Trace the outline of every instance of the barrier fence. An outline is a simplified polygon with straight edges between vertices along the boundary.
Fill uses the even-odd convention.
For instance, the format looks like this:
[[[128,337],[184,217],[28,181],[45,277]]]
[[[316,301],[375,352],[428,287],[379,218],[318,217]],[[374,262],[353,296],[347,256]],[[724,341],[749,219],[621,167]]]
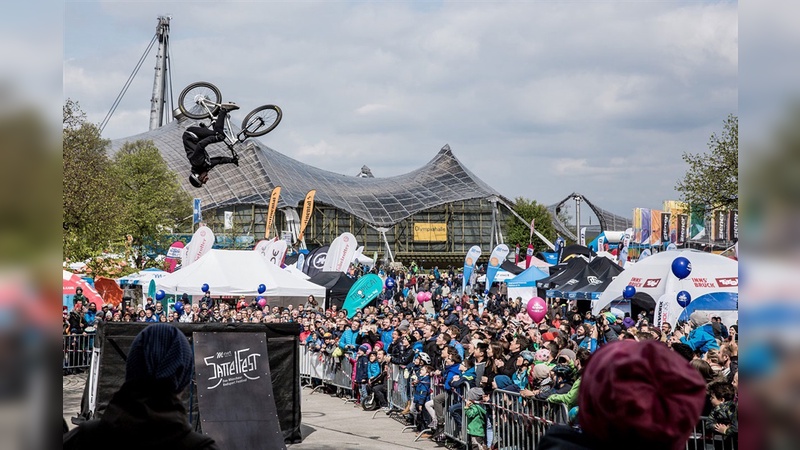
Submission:
[[[62,343],[63,357],[62,366],[65,373],[69,373],[77,369],[88,369],[91,364],[91,358],[94,347],[94,342],[95,338],[94,334],[89,334],[85,335],[66,335],[62,336]]]
[[[522,396],[518,393],[493,390],[488,403],[481,403],[487,411],[487,447],[496,444],[497,450],[535,450],[537,444],[551,425],[568,425],[568,410],[566,405],[552,403]],[[315,388],[314,384],[335,386],[350,393],[354,397],[357,391],[353,381],[353,365],[345,356],[338,365],[331,356],[317,352],[309,352],[307,348],[300,346],[300,380]],[[441,378],[434,378],[432,382],[431,399],[444,395],[444,436],[470,449],[464,404],[467,388],[444,390]],[[390,364],[386,378],[387,400],[391,409],[389,415],[395,415],[406,408],[413,395],[409,372],[405,368]],[[725,438],[710,427],[708,417],[703,417],[685,445],[686,450],[737,450],[737,439]],[[423,430],[414,440],[418,440],[423,433],[430,430]],[[415,427],[408,425],[402,431]]]

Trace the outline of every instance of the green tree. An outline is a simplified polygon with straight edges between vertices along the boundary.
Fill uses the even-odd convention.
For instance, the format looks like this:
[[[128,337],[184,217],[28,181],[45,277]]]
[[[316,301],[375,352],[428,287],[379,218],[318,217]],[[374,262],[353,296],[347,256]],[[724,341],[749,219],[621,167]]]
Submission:
[[[181,189],[176,174],[169,170],[157,147],[150,140],[140,140],[133,142],[125,143],[113,157],[113,172],[124,207],[121,213],[123,221],[121,232],[129,237],[127,241],[136,267],[143,268],[150,262],[146,256],[155,252],[163,253],[169,245],[168,233],[191,214],[191,200],[186,192]]]
[[[121,204],[116,185],[113,178],[111,163],[105,152],[110,142],[101,138],[100,131],[96,125],[86,122],[86,116],[77,103],[68,99],[63,107],[63,218],[62,223],[63,227],[62,244],[64,257],[70,260],[83,260],[108,248],[112,241],[119,238],[119,232]]]
[[[734,115],[729,115],[723,124],[723,132],[719,135],[713,133],[710,138],[708,144],[709,151],[696,154],[684,153],[681,158],[690,166],[682,179],[676,186],[676,190],[682,195],[682,200],[690,204],[694,210],[701,209],[707,214],[716,209],[731,210],[738,210],[738,118]]]
[[[552,222],[552,218],[545,205],[537,203],[536,201],[519,197],[515,199],[513,207],[514,211],[527,221],[523,224],[518,218],[512,215],[508,216],[505,226],[506,234],[506,241],[512,250],[515,245],[519,244],[523,255],[529,241],[530,231],[530,223],[531,219],[535,218],[535,229],[553,243],[556,237],[556,232]],[[533,244],[535,251],[548,251],[546,244],[534,234],[533,237]]]

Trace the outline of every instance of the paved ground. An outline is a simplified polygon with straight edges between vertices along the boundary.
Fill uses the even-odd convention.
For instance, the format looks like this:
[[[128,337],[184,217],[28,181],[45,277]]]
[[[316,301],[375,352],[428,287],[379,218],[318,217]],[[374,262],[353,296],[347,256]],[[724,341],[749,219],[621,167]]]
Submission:
[[[307,449],[324,450],[385,449],[389,450],[402,449],[426,449],[443,448],[426,439],[414,442],[416,434],[410,430],[401,434],[402,425],[380,411],[373,420],[374,412],[365,412],[360,407],[355,408],[352,403],[344,403],[341,399],[321,393],[310,394],[310,389],[302,389],[302,434],[304,438],[303,443],[287,446],[292,450],[303,450]],[[80,411],[80,402],[86,378],[85,374],[63,376],[63,414],[69,426],[73,427],[70,419]]]

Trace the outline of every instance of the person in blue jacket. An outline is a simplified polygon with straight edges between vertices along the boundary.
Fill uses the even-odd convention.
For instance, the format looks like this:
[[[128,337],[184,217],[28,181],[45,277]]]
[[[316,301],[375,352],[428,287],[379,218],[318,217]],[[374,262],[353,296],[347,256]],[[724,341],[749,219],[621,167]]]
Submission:
[[[690,324],[686,324],[683,331],[676,330],[674,336],[679,338],[680,342],[687,345],[696,351],[698,350],[704,354],[711,349],[719,349],[719,345],[714,336],[714,332],[707,313],[700,311],[695,311],[690,316]]]
[[[413,404],[413,408],[416,413],[415,424],[418,431],[421,431],[427,427],[424,415],[424,404],[430,400],[431,382],[430,374],[433,370],[430,365],[424,365],[419,368],[419,373],[418,377],[414,383]]]
[[[443,433],[444,429],[444,406],[446,398],[446,393],[452,390],[451,384],[455,376],[461,373],[459,369],[462,359],[453,347],[445,347],[446,351],[446,357],[443,353],[445,367],[443,376],[445,377],[444,388],[445,392],[440,393],[427,402],[425,406],[428,411],[434,417],[435,427],[432,422],[431,427],[437,429],[429,439],[437,440]]]
[[[339,341],[339,347],[346,352],[354,352],[357,347],[357,339],[361,333],[359,329],[361,324],[358,319],[353,319],[350,324],[350,328],[347,329],[343,332]]]

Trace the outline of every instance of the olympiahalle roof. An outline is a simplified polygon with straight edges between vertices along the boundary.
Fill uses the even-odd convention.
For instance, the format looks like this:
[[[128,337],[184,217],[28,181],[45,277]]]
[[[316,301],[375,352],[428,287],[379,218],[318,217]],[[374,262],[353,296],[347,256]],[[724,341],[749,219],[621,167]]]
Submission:
[[[194,120],[180,119],[154,130],[129,137],[112,141],[111,152],[115,153],[124,143],[142,139],[152,140],[159,149],[169,168],[177,173],[183,188],[193,196],[202,199],[203,209],[212,209],[239,204],[268,205],[270,193],[275,186],[282,186],[278,207],[300,207],[308,191],[316,189],[315,201],[341,209],[376,227],[390,227],[420,211],[451,202],[493,197],[501,195],[468,170],[453,154],[449,146],[445,145],[432,160],[418,169],[405,174],[386,178],[355,177],[330,172],[295,160],[252,139],[236,146],[240,158],[239,167],[227,164],[215,168],[208,183],[198,190],[188,183],[189,165],[182,143],[182,134],[188,127],[197,124]],[[208,147],[210,155],[227,155],[228,151],[221,142]]]

